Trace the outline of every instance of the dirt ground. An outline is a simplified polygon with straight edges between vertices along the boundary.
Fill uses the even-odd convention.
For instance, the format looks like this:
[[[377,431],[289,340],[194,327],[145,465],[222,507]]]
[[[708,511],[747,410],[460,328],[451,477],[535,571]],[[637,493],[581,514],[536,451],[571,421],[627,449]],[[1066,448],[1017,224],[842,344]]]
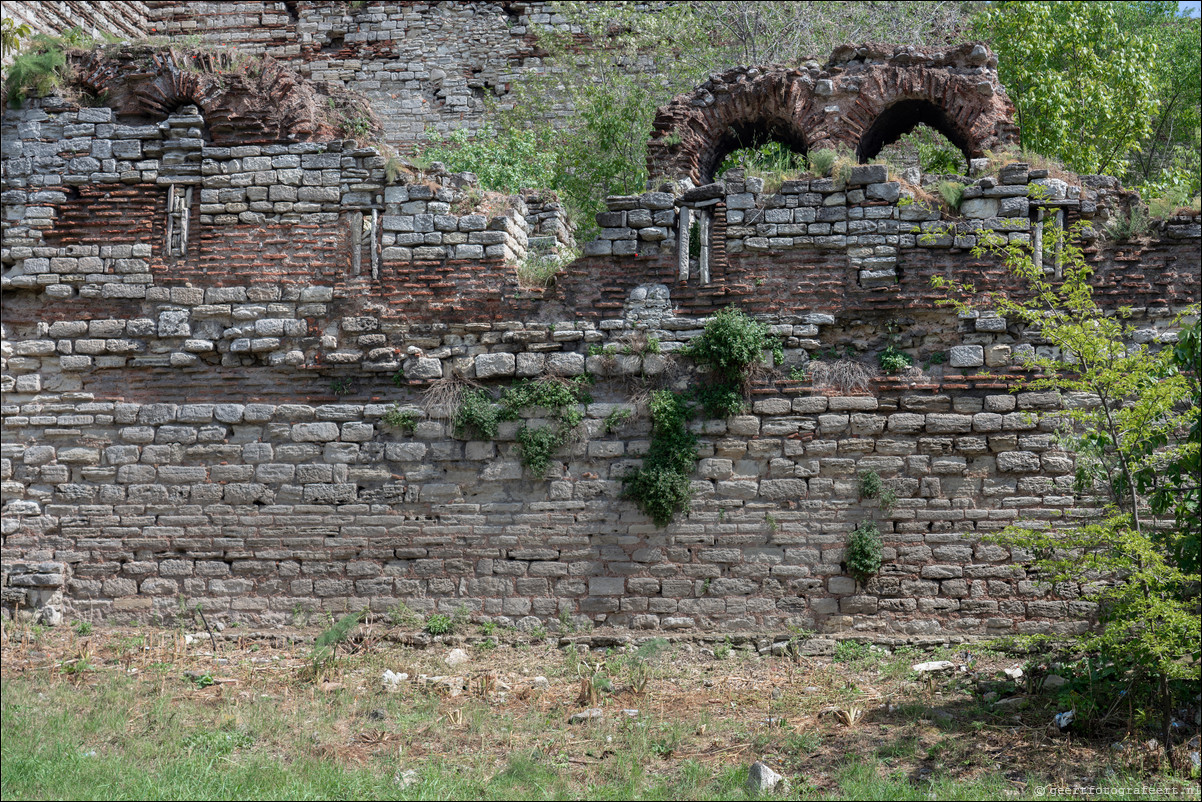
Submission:
[[[424,757],[470,753],[478,765],[502,766],[519,751],[550,755],[585,788],[616,761],[647,758],[651,772],[712,771],[762,760],[810,795],[837,794],[852,761],[877,778],[907,779],[911,784],[993,782],[1003,796],[1029,797],[1050,787],[1115,786],[1117,778],[1144,778],[1174,785],[1175,797],[1198,798],[1198,779],[1188,777],[1189,749],[1197,750],[1196,730],[1184,733],[1178,751],[1188,768],[1169,774],[1151,728],[1128,730],[1122,711],[1113,711],[1100,725],[1057,727],[1051,722],[1065,705],[1064,689],[1051,690],[1045,674],[1064,669],[980,646],[956,646],[924,651],[843,642],[825,657],[801,654],[814,649],[778,640],[762,653],[754,641],[679,638],[653,641],[644,633],[590,633],[585,642],[560,645],[557,638],[537,640],[512,632],[435,638],[369,622],[338,647],[334,658],[315,666],[313,642],[320,629],[213,633],[133,627],[62,627],[52,630],[10,625],[4,630],[2,676],[6,690],[14,680],[67,684],[84,692],[123,679],[135,688],[127,715],[130,732],[168,700],[214,721],[260,706],[305,732],[305,746],[343,765],[369,766],[388,755],[419,763]],[[916,664],[947,660],[944,671],[916,671]],[[275,748],[283,755],[295,747],[282,733]]]

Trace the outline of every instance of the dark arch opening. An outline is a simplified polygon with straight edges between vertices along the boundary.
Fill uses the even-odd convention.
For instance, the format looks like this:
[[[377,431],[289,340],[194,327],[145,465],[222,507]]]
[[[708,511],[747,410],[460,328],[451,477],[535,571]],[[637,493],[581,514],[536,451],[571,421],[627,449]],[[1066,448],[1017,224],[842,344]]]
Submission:
[[[778,142],[797,154],[804,156],[808,153],[808,144],[802,134],[796,130],[789,120],[739,122],[728,126],[723,135],[709,145],[699,160],[698,169],[701,184],[713,182],[715,172],[729,154],[739,150],[757,148],[771,142]]]
[[[884,147],[893,143],[920,124],[924,124],[942,134],[961,152],[966,160],[971,159],[973,155],[968,137],[956,126],[946,111],[928,100],[912,99],[897,102],[883,111],[861,137],[857,152],[857,158],[860,163],[866,163],[877,156]]]

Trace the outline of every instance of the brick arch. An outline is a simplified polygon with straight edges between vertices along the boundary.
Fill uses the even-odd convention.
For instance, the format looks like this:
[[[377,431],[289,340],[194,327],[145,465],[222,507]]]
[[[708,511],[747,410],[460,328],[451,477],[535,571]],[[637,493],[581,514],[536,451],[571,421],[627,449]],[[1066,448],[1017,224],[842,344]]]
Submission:
[[[76,83],[123,116],[163,119],[181,106],[195,105],[202,111],[214,144],[253,144],[338,139],[338,132],[323,116],[324,100],[310,83],[268,56],[253,62],[239,62],[227,52],[199,53],[131,48],[110,55],[101,50],[86,53],[75,62]]]
[[[883,110],[863,132],[855,151],[858,160],[863,164],[875,158],[884,147],[894,142],[921,123],[942,134],[968,159],[980,156],[979,149],[973,148],[973,137],[970,129],[962,125],[948,114],[946,110],[925,98],[905,98],[897,101]]]
[[[734,68],[713,78],[691,93],[677,98],[658,112],[648,151],[649,173],[655,177],[690,177],[696,183],[706,183],[727,154],[742,147],[778,140],[801,154],[809,151],[809,141],[800,122],[807,116],[810,97],[806,76],[802,71],[765,67]]]
[[[945,51],[927,53],[890,45],[872,43],[838,47],[824,68],[811,61],[804,69],[775,66],[735,68],[712,78],[658,110],[648,148],[648,169],[651,177],[689,178],[696,183],[708,182],[721,159],[731,149],[732,131],[754,140],[780,140],[800,151],[843,147],[865,161],[875,156],[882,147],[922,122],[946,135],[969,158],[1019,141],[1013,106],[997,78],[996,59],[983,44],[970,43]]]

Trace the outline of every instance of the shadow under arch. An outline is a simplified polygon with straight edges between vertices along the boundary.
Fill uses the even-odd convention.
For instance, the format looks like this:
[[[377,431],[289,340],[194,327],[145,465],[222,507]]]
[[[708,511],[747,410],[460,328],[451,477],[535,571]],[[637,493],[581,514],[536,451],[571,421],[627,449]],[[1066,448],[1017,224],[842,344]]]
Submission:
[[[772,142],[778,142],[798,155],[805,156],[809,153],[808,141],[803,132],[799,130],[792,119],[756,119],[739,121],[728,126],[723,134],[711,141],[700,155],[698,167],[702,184],[715,181],[715,173],[728,155],[742,149],[757,148]]]
[[[970,132],[962,130],[945,109],[927,99],[904,99],[893,103],[879,114],[861,136],[856,151],[857,160],[862,164],[876,157],[884,147],[892,144],[919,125],[925,125],[946,137],[964,156],[965,162],[980,155],[973,146],[973,139]]]

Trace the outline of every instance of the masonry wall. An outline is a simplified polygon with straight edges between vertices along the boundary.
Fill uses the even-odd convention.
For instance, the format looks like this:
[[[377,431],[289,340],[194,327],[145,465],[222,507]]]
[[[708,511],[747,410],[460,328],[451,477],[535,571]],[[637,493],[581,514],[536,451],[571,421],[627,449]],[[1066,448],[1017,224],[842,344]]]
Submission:
[[[148,35],[149,4],[140,0],[17,0],[3,3],[2,18],[14,20],[14,25],[28,25],[33,34],[58,35],[77,26],[85,35],[97,38],[112,37],[121,39],[140,38]],[[11,56],[5,56],[5,63],[11,60]]]
[[[554,203],[478,194],[462,176],[432,176],[427,183],[389,184],[378,153],[343,142],[217,147],[207,144],[202,115],[186,107],[160,123],[118,120],[109,109],[34,104],[3,117],[3,593],[6,607],[122,620],[166,618],[184,596],[220,619],[283,623],[293,610],[410,607],[555,628],[562,617],[651,629],[800,626],[906,635],[1061,631],[1082,625],[1088,606],[1033,583],[1012,554],[979,538],[1021,517],[1060,526],[1089,516],[1092,502],[1072,493],[1072,464],[1040,415],[1081,399],[1011,392],[1023,353],[1048,347],[1036,336],[995,315],[961,319],[936,305],[929,276],[972,277],[981,288],[1013,286],[1000,264],[967,252],[984,229],[1029,242],[1035,203],[1088,222],[1103,213],[1114,189],[1099,179],[1057,184],[1021,165],[975,180],[959,216],[905,201],[909,191],[869,165],[841,187],[824,180],[793,182],[776,192],[737,177],[697,193],[654,192],[610,200],[598,240],[547,291],[519,287],[514,268],[536,233],[558,241]],[[784,361],[751,388],[746,415],[694,422],[701,446],[692,511],[660,530],[621,496],[621,478],[647,450],[649,431],[635,398],[647,388],[687,383],[692,368],[674,354],[701,331],[705,316],[732,302],[772,324]],[[537,409],[486,441],[455,434],[442,408],[421,403],[431,383],[456,377],[496,390],[522,378],[595,376],[583,428],[540,480],[521,468],[515,442],[517,427],[543,425]],[[1170,337],[1171,316],[1198,297],[1200,227],[1196,216],[1161,223],[1151,241],[1090,247],[1104,299],[1133,306],[1147,341]],[[927,366],[852,394],[794,379],[794,368],[850,348],[868,363],[890,341]],[[848,533],[871,517],[885,534],[885,567],[866,587],[856,587],[842,564]],[[710,281],[676,251],[683,215],[706,208],[714,214]],[[875,470],[900,497],[891,511],[859,497],[859,473]],[[394,404],[416,418],[412,432],[383,423]],[[631,410],[631,421],[614,426],[613,409]]]
[[[535,32],[541,27],[568,30],[568,21],[550,11],[546,2],[370,2],[353,6],[345,2],[278,2],[255,0],[248,2],[150,2],[151,26],[160,35],[177,36],[196,35],[209,42],[235,45],[239,52],[265,53],[285,61],[311,80],[332,82],[367,98],[384,125],[386,142],[399,146],[426,139],[430,129],[444,133],[459,127],[474,129],[484,121],[488,102],[496,102],[502,109],[512,104],[512,84],[528,73],[548,70]],[[566,118],[569,108],[553,110]]]

